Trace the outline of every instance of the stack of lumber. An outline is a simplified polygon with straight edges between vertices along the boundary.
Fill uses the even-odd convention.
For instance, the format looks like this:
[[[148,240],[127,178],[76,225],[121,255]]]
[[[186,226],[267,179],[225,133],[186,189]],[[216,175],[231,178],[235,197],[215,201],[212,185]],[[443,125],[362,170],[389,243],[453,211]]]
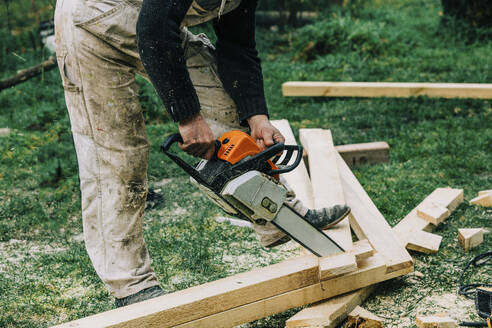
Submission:
[[[442,224],[445,218],[463,202],[463,189],[437,188],[414,209],[392,230],[395,234],[399,243],[409,249],[427,253],[436,252],[439,247],[442,237],[428,232],[433,230],[438,224]],[[318,303],[301,311],[286,322],[286,327],[336,327],[352,311],[368,297],[376,286],[371,286],[353,292]],[[374,220],[375,224],[371,233],[375,236],[380,227],[388,227],[383,224],[384,218],[374,205],[368,196],[345,164],[340,160],[340,156],[336,156],[337,160],[337,167],[346,201],[352,208],[351,226],[358,238],[364,240],[370,227],[360,227],[359,223],[365,221],[355,219],[365,217],[367,222]],[[315,184],[324,181],[321,177],[317,177],[311,166],[316,165],[316,161],[321,155],[312,152],[313,150],[309,144],[311,138],[317,137],[321,141],[322,135],[328,133],[318,129],[300,129],[299,134],[301,142],[307,149],[311,171],[311,179]],[[296,171],[286,178],[296,191],[301,187],[309,186],[309,181],[299,182],[306,178],[309,173]],[[287,138],[286,143],[294,144],[295,140],[287,121],[276,121],[276,125]],[[374,248],[384,249],[383,237],[379,240],[372,235],[369,240]],[[446,209],[446,217],[437,216],[438,220],[434,220],[435,212],[431,211],[434,207]],[[325,166],[325,172],[333,169],[326,160],[321,164]],[[418,214],[419,209],[425,213],[429,212],[427,217]],[[306,198],[302,200],[308,203],[310,194],[305,192]],[[320,264],[329,259],[321,259]],[[388,239],[387,243],[396,242]],[[385,235],[391,235],[386,231]],[[380,223],[376,224],[378,218]],[[395,247],[394,252],[399,248]],[[391,255],[387,255],[390,259]]]
[[[352,214],[334,228],[325,232],[343,247],[346,252],[328,257],[321,258],[308,254],[282,262],[176,292],[146,301],[63,324],[58,327],[218,327],[232,327],[293,308],[337,297],[341,305],[332,307],[339,314],[346,310],[351,311],[370,293],[370,289],[358,290],[413,271],[413,260],[392,229],[357,180],[346,163],[335,149],[330,130],[308,129],[301,131],[301,140],[309,154],[310,176],[304,164],[284,176],[306,206],[318,208],[344,203],[352,207]],[[287,143],[296,143],[288,122],[284,120],[275,122],[287,139]],[[351,230],[357,235],[358,240],[353,242]],[[357,290],[355,295],[342,295]],[[331,315],[331,319],[338,320],[336,315]]]

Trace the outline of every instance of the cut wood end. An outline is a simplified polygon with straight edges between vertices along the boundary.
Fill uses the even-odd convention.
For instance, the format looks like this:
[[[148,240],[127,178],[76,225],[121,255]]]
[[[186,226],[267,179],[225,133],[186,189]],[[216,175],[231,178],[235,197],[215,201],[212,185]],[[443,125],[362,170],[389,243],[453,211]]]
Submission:
[[[406,247],[409,249],[427,254],[436,253],[439,249],[442,238],[441,236],[431,233],[423,231],[413,231],[407,235],[407,243]]]
[[[374,250],[372,246],[367,239],[363,239],[353,243],[353,247],[350,251],[350,253],[355,255],[357,261],[359,261],[365,258],[367,258],[373,255],[374,254]]]
[[[492,207],[492,193],[485,193],[469,201],[470,204],[475,205],[486,207]]]
[[[461,247],[466,251],[467,251],[479,245],[483,242],[483,237],[484,229],[482,228],[464,228],[462,229],[458,229],[458,241]]]
[[[320,258],[319,261],[319,267],[320,279],[321,281],[334,278],[349,273],[356,271],[358,268],[356,258],[353,254],[347,253],[343,253],[338,255]]]
[[[492,194],[492,189],[488,189],[490,190],[483,190],[478,192],[478,196],[482,196],[488,194]]]
[[[435,206],[422,206],[418,208],[417,209],[417,215],[420,217],[437,226],[438,225],[444,221],[449,217],[451,213],[446,207],[437,205]]]
[[[432,316],[417,316],[416,320],[416,324],[418,328],[451,328],[458,327],[457,322],[451,318],[446,316],[436,315]]]

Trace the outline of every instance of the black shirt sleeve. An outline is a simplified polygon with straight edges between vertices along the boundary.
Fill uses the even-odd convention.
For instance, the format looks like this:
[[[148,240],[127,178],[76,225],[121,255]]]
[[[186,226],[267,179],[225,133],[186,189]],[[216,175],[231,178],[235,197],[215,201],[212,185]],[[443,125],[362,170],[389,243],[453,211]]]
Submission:
[[[246,119],[254,115],[261,114],[268,115],[267,107],[265,98],[261,64],[256,48],[255,37],[255,13],[257,4],[257,0],[243,0],[240,6],[229,13],[222,16],[214,21],[214,28],[218,39],[216,45],[217,50],[218,72],[225,89],[231,97],[236,102],[240,123],[246,126]]]
[[[164,105],[174,121],[180,121],[196,114],[200,111],[199,101],[186,67],[186,62],[181,44],[180,29],[179,27],[193,0],[144,0],[142,6],[137,23],[137,41],[139,53],[144,67],[152,83]]]
[[[200,110],[200,103],[187,69],[184,54],[181,43],[180,26],[193,0],[143,0],[142,6],[137,23],[137,41],[139,53],[145,69],[162,102],[174,121],[180,121],[197,114]],[[240,6],[234,10],[222,16],[214,21],[214,28],[218,37],[217,46],[217,58],[219,75],[225,89],[236,104],[239,117],[241,124],[246,125],[246,120],[253,115],[262,114],[268,114],[264,93],[261,65],[256,48],[255,37],[255,12],[258,0],[243,0]]]

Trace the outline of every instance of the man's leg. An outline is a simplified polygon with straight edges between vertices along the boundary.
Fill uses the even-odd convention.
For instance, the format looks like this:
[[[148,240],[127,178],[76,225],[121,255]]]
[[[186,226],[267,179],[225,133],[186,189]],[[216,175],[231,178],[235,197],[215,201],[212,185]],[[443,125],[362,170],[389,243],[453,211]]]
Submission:
[[[72,14],[76,0],[58,0],[55,19],[57,47],[57,57],[65,91],[65,97],[71,121],[74,142],[77,154],[82,198],[82,211],[84,235],[87,251],[97,273],[113,295],[119,299],[159,284],[150,265],[150,259],[143,239],[142,226],[147,190],[146,174],[149,152],[149,144],[146,136],[142,112],[137,98],[138,92],[132,67],[126,64],[126,56],[100,39],[80,28],[74,26]]]

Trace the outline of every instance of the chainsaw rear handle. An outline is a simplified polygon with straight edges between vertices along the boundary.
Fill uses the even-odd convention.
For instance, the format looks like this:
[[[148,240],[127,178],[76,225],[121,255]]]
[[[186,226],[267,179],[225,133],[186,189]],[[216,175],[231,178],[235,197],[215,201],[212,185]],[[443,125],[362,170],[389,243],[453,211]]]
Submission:
[[[172,160],[187,173],[197,181],[201,184],[207,185],[206,181],[204,181],[199,172],[194,167],[190,165],[181,158],[175,154],[169,151],[170,148],[173,144],[178,142],[183,143],[183,139],[179,133],[175,133],[167,137],[164,141],[161,146],[161,150]],[[217,143],[216,145],[216,152],[217,150]]]
[[[302,159],[303,150],[302,146],[296,145],[286,145],[282,143],[275,143],[274,145],[245,160],[242,160],[234,166],[253,169],[255,165],[251,166],[250,163],[259,163],[262,161],[266,161],[275,156],[272,161],[276,164],[281,157],[280,153],[286,152],[285,157],[282,162],[278,164],[281,168],[267,171],[266,174],[271,176],[289,172],[296,168]],[[180,134],[176,133],[168,136],[161,146],[161,150],[172,160],[186,172],[196,180],[201,183],[204,182],[200,175],[199,171],[175,154],[169,151],[170,147],[177,142],[184,142]],[[216,150],[214,156],[216,159],[217,153],[221,146],[220,142],[217,139],[216,144]],[[295,150],[297,153],[295,160],[291,165],[287,165],[293,156]]]

